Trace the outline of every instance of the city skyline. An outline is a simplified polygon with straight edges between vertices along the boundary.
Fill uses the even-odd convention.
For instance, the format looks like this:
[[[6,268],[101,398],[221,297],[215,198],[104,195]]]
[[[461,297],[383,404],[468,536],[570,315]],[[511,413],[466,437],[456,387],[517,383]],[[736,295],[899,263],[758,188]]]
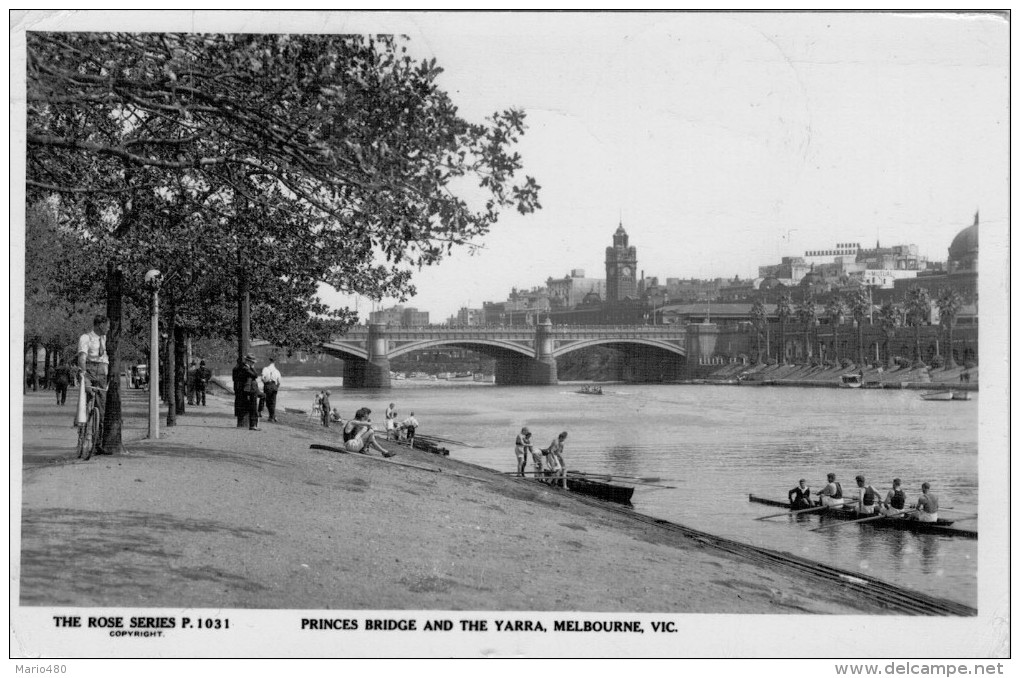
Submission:
[[[944,262],[951,239],[979,213],[988,244],[1006,243],[1008,210],[1007,77],[1004,22],[993,16],[933,14],[722,14],[556,15],[418,15],[353,17],[345,26],[352,31],[373,26],[410,34],[410,49],[435,59],[445,70],[440,80],[467,119],[479,119],[497,108],[522,107],[529,127],[518,148],[528,172],[541,184],[543,209],[532,215],[505,214],[474,253],[459,249],[437,266],[414,273],[418,294],[403,302],[445,319],[462,307],[505,299],[512,287],[528,289],[579,268],[595,279],[605,277],[604,248],[621,222],[638,250],[638,273],[660,278],[755,278],[758,266],[844,242],[917,245],[921,256]],[[364,315],[372,308],[371,301],[327,293],[327,302],[357,304]],[[400,303],[387,298],[377,308]]]

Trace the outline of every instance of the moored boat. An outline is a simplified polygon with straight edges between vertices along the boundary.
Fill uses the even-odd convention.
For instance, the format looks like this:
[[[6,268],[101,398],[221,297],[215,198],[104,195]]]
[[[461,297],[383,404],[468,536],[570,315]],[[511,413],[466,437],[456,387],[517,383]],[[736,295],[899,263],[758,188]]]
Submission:
[[[970,400],[970,393],[966,391],[952,391],[952,400]]]
[[[847,388],[860,388],[863,384],[863,377],[858,373],[847,373],[840,376],[840,387]]]
[[[940,519],[935,523],[928,523],[906,518],[885,517],[880,519],[871,520],[863,525],[870,525],[877,528],[884,528],[897,529],[918,533],[978,539],[978,531],[952,527],[955,521]],[[814,511],[809,515],[817,515],[823,518],[847,521],[856,520],[869,517],[859,515],[851,509],[830,508]],[[784,508],[789,508],[789,502],[770,499],[749,494],[749,502]]]
[[[566,477],[567,490],[606,501],[629,505],[634,492],[634,488],[591,479],[568,473]],[[539,476],[534,480],[556,487],[561,487],[561,479],[553,476]]]
[[[950,390],[943,391],[931,391],[922,393],[921,398],[925,400],[934,401],[950,401],[954,399],[954,392]]]

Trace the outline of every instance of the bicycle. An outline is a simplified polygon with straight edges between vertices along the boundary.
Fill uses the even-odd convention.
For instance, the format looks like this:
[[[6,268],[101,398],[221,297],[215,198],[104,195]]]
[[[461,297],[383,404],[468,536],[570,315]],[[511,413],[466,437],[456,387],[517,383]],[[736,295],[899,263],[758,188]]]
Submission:
[[[84,460],[89,460],[93,454],[103,434],[103,424],[98,403],[98,393],[105,393],[108,389],[92,386],[86,386],[85,390],[90,395],[90,404],[85,424],[78,424],[77,458]]]

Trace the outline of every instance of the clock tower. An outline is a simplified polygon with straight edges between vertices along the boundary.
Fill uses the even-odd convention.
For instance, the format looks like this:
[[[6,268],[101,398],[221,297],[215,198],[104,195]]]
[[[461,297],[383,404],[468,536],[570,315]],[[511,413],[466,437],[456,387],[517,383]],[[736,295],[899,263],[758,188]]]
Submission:
[[[609,304],[617,303],[627,297],[637,298],[637,265],[636,248],[628,245],[628,236],[621,223],[613,236],[613,246],[606,249],[606,299]]]

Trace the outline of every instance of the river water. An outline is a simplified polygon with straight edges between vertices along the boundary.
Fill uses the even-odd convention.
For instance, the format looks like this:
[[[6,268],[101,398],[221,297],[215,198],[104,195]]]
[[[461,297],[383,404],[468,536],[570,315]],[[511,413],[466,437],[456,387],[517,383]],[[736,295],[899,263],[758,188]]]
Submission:
[[[545,447],[561,430],[569,433],[564,452],[568,468],[588,472],[659,478],[669,488],[638,486],[633,498],[634,510],[743,542],[796,554],[977,607],[977,541],[849,524],[816,532],[818,517],[753,519],[782,510],[748,502],[748,493],[782,500],[802,476],[814,490],[823,487],[827,472],[834,472],[846,491],[855,487],[854,476],[862,472],[884,496],[895,476],[902,479],[911,504],[928,480],[943,507],[953,507],[941,517],[957,519],[978,513],[977,401],[934,402],[921,400],[917,391],[808,388],[605,384],[603,397],[576,393],[579,383],[534,388],[407,380],[395,382],[391,392],[343,390],[339,379],[298,378],[286,380],[279,405],[307,409],[317,389],[330,388],[332,404],[347,418],[361,405],[373,409],[373,420],[381,424],[387,403],[394,402],[401,418],[414,411],[424,433],[472,443],[482,449],[449,446],[452,457],[503,471],[514,471],[513,439],[523,425],[533,430],[535,445]],[[976,519],[959,520],[958,526],[977,530]]]

